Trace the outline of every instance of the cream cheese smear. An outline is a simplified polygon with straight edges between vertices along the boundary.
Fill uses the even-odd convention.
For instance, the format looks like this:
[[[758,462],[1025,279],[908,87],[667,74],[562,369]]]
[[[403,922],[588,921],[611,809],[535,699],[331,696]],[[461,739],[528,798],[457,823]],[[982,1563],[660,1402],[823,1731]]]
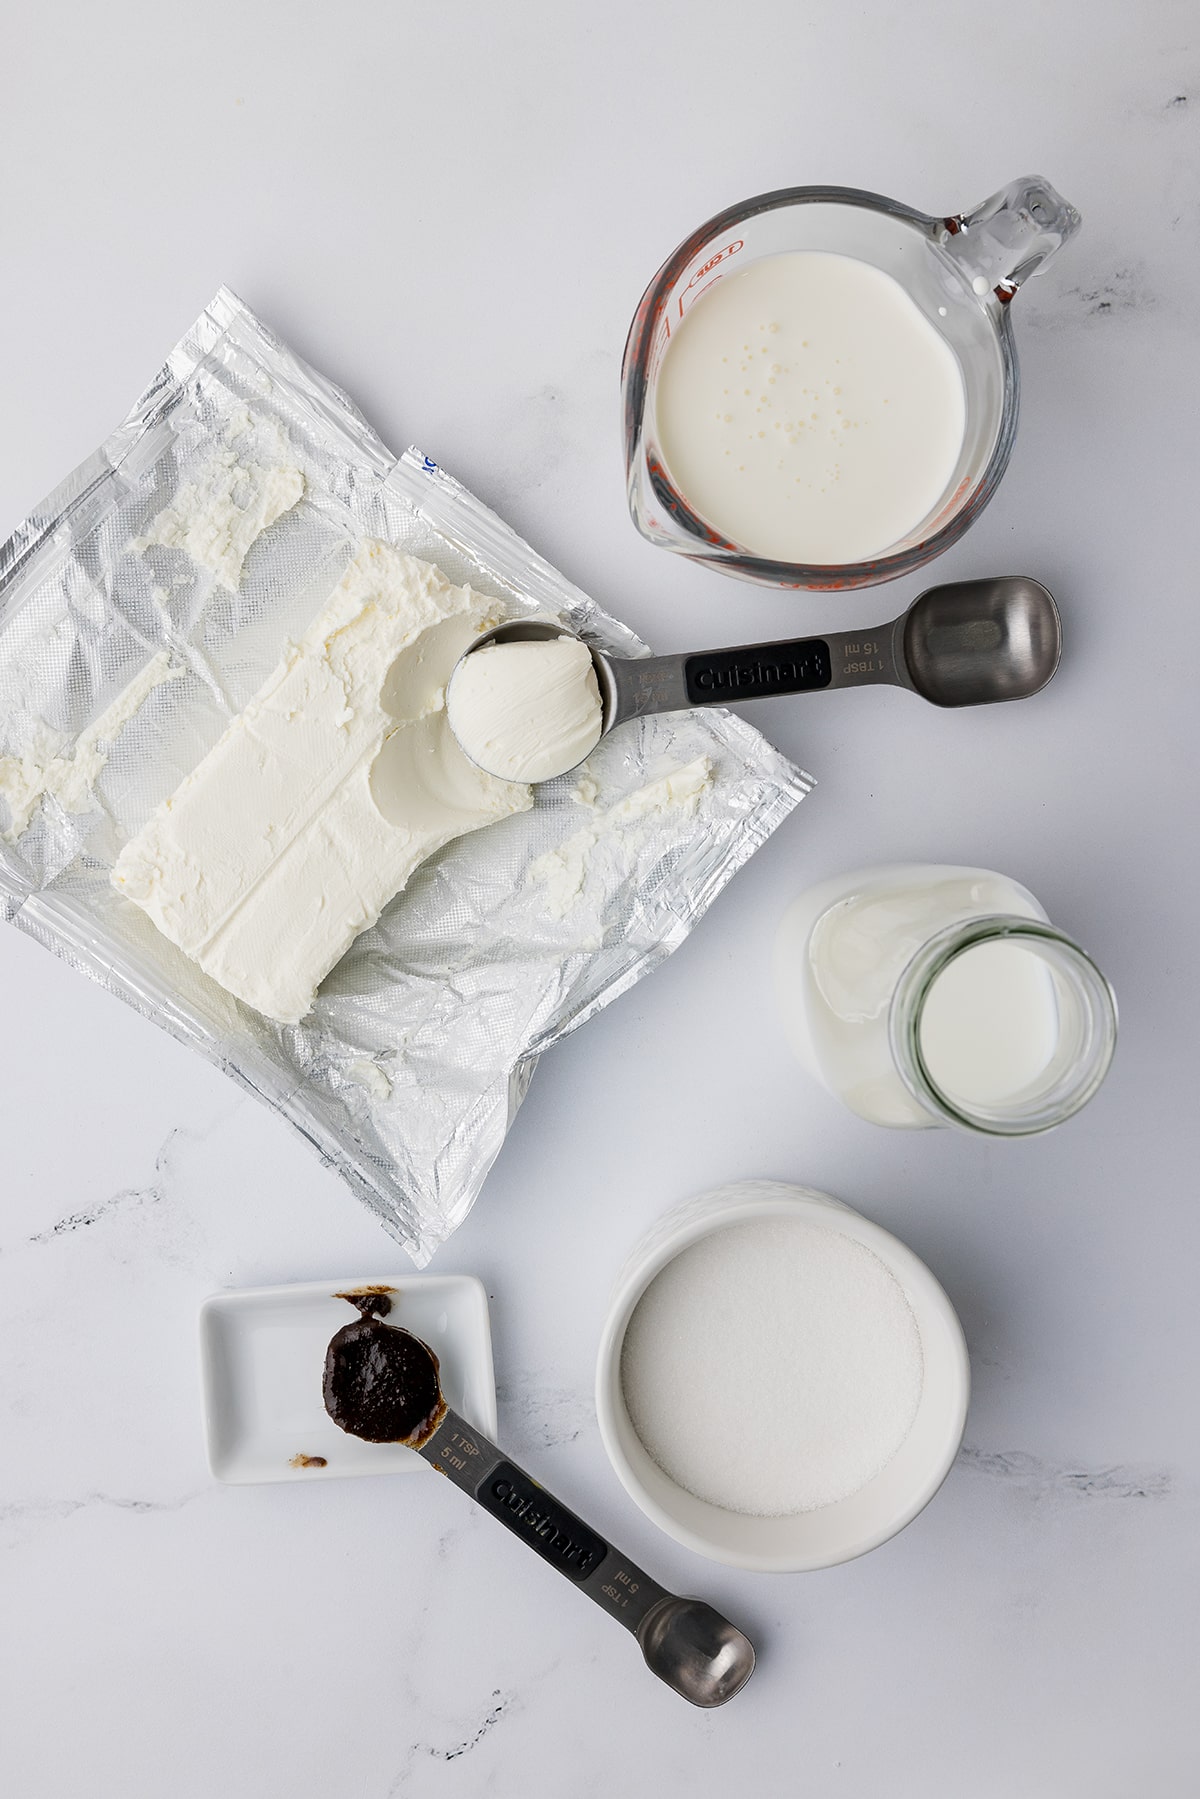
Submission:
[[[500,603],[449,582],[438,569],[375,540],[364,541],[324,609],[205,758],[122,851],[111,877],[117,889],[144,910],[159,930],[228,991],[277,1023],[295,1024],[310,1011],[319,984],[362,931],[370,927],[423,861],[454,838],[532,806],[528,785],[494,778],[474,766],[459,746],[445,716],[445,685],[468,645],[506,616]]]
[[[0,835],[5,842],[16,842],[28,828],[41,801],[50,796],[68,813],[77,814],[87,811],[96,803],[96,788],[113,746],[155,688],[185,675],[186,669],[171,664],[170,652],[161,651],[146,664],[91,726],[80,734],[71,753],[62,748],[33,747],[22,756],[0,756],[0,796],[9,804],[10,824]]]

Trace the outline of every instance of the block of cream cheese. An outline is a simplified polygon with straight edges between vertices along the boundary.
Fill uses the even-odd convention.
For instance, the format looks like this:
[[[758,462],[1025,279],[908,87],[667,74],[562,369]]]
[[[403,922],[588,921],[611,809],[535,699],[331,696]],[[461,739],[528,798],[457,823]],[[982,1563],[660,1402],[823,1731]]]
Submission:
[[[446,724],[445,687],[456,661],[476,636],[505,618],[500,603],[450,583],[436,568],[375,541],[365,541],[323,611],[205,758],[122,851],[111,877],[118,890],[143,909],[159,929],[225,989],[278,1023],[297,1023],[310,1009],[319,983],[427,857],[453,839],[532,805],[529,786],[495,779],[473,766]]]

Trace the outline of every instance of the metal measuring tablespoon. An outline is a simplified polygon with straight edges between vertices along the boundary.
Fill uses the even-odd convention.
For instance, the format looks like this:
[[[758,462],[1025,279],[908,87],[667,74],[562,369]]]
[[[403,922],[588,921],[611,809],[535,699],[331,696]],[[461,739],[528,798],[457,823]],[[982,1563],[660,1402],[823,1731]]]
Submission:
[[[602,705],[602,735],[639,716],[818,690],[882,684],[904,687],[939,707],[959,707],[1032,697],[1048,683],[1059,665],[1062,643],[1061,622],[1053,597],[1043,585],[1029,577],[996,577],[939,585],[919,595],[902,615],[881,627],[695,653],[632,659],[612,658],[589,644]],[[458,662],[490,645],[552,639],[569,634],[559,622],[535,619],[505,624],[481,636]]]
[[[387,1288],[340,1293],[361,1315],[338,1331],[328,1346],[324,1375],[324,1407],[339,1428],[373,1442],[403,1442],[464,1491],[635,1635],[649,1669],[692,1704],[710,1709],[734,1697],[753,1672],[756,1654],[748,1638],[703,1601],[673,1596],[587,1526],[448,1406],[441,1392],[438,1357],[417,1336],[383,1321],[392,1306]]]

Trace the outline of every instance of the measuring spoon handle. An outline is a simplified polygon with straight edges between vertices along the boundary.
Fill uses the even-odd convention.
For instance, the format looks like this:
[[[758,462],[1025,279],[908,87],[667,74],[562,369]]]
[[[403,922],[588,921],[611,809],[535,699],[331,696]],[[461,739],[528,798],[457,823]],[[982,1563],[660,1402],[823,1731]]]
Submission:
[[[887,683],[909,685],[894,621],[871,631],[768,642],[711,651],[610,663],[616,691],[616,721],[655,713],[865,684]]]
[[[753,1667],[753,1652],[749,1648],[749,1664],[741,1678],[718,1679],[719,1696],[697,1697],[686,1677],[677,1678],[673,1670],[680,1641],[687,1637],[701,1690],[708,1692],[698,1665],[705,1660],[728,1663],[727,1634],[742,1635],[702,1602],[677,1599],[581,1520],[456,1413],[448,1408],[443,1420],[417,1452],[636,1636],[653,1671],[694,1703],[713,1706],[734,1695]],[[656,1666],[655,1657],[673,1666]]]

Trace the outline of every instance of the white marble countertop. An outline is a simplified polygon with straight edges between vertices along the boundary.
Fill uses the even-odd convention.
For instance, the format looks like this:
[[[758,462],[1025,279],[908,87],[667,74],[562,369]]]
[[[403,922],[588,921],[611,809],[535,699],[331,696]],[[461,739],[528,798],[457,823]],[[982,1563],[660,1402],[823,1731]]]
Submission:
[[[726,202],[793,181],[856,183],[947,212],[1037,169],[1082,209],[1084,232],[1017,301],[1026,415],[1000,496],[936,575],[1024,571],[1060,596],[1068,650],[1054,687],[1029,705],[957,717],[883,691],[761,705],[756,719],[820,784],[668,965],[546,1059],[475,1212],[433,1267],[479,1272],[492,1295],[502,1441],[668,1584],[712,1598],[761,1645],[756,1679],[726,1711],[696,1714],[645,1673],[634,1645],[455,1492],[430,1478],[223,1489],[205,1472],[195,1314],[212,1289],[402,1267],[401,1252],[287,1128],[197,1059],[13,931],[0,936],[3,1195],[0,1222],[0,1674],[5,1791],[47,1799],[284,1799],[744,1792],[854,1799],[1188,1799],[1197,1791],[1196,1098],[1196,324],[1200,46],[1193,7],[1019,0],[1013,5],[667,4],[233,5],[187,10],[116,0],[101,8],[27,13],[0,120],[0,157],[9,174],[0,527],[7,529],[107,433],[222,279],[353,395],[393,446],[416,440],[662,650],[836,625],[852,602],[751,591],[650,549],[624,513],[615,392],[624,333],[643,284],[682,234]],[[611,1279],[630,1245],[661,1210],[705,1186],[756,1173],[831,1189],[905,1238],[943,1280],[964,1320],[976,1378],[965,1452],[937,1500],[898,1540],[854,1564],[811,1576],[752,1577],[704,1563],[662,1537],[627,1500],[601,1452],[591,1398],[593,1358]],[[771,1006],[767,947],[784,904],[801,885],[846,867],[895,858],[982,863],[1022,879],[1107,968],[1123,1004],[1123,1039],[1110,1081],[1087,1113],[1044,1141],[988,1145],[952,1133],[888,1134],[855,1120],[792,1068]],[[916,581],[853,600],[854,622],[883,620],[919,589]]]

